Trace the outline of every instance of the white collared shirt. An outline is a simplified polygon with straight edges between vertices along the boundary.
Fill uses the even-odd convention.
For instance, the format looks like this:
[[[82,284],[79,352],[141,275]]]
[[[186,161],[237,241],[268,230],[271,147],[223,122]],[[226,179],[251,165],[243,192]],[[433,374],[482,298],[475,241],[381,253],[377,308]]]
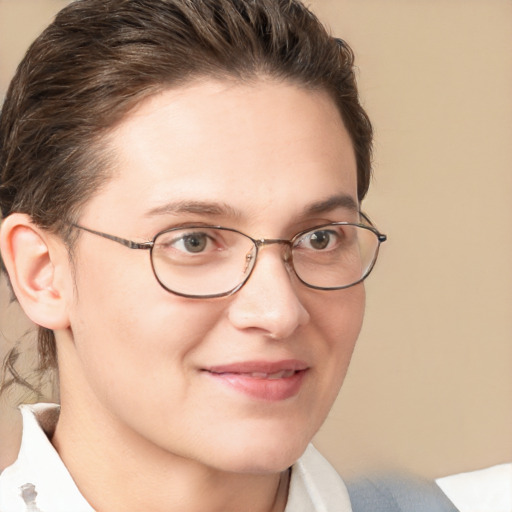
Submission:
[[[436,483],[458,508],[462,512],[512,512],[512,463],[506,463],[479,470],[461,473],[437,479]]]
[[[0,474],[0,512],[95,512],[81,494],[72,478],[49,439],[53,432],[59,415],[59,407],[53,404],[38,404],[30,406],[22,406],[23,428],[22,442],[17,460]],[[292,467],[288,500],[285,512],[351,512],[350,502],[345,485],[335,470],[316,450],[313,446],[309,445],[302,457]]]

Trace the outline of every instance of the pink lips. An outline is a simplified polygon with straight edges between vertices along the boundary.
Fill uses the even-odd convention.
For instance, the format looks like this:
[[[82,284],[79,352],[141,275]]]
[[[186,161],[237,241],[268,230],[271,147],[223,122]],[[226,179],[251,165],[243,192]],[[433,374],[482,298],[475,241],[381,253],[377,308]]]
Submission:
[[[296,360],[285,360],[275,362],[253,361],[212,367],[205,370],[209,376],[219,382],[227,385],[253,398],[269,401],[278,401],[290,398],[298,394],[305,374],[308,368],[306,363]]]

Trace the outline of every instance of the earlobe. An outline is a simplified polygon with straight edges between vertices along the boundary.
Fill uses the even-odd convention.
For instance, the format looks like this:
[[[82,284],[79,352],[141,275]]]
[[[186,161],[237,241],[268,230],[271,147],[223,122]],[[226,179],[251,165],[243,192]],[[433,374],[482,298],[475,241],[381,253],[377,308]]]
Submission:
[[[0,231],[0,250],[15,293],[21,306],[29,318],[38,325],[54,330],[63,329],[69,326],[66,295],[62,280],[57,278],[57,269],[63,265],[67,266],[67,258],[63,258],[61,253],[51,235],[34,224],[28,215],[15,213],[3,220]]]

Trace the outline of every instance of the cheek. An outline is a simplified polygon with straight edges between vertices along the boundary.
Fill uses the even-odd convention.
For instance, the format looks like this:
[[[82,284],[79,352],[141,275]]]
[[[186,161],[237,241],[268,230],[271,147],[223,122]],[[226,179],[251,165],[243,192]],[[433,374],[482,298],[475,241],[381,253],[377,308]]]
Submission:
[[[363,284],[360,284],[346,289],[333,292],[329,292],[329,300],[323,302],[321,306],[317,303],[310,306],[313,311],[316,319],[317,327],[322,332],[330,351],[337,353],[351,353],[361,329],[364,315],[365,303],[365,290]]]
[[[186,380],[186,361],[192,357],[194,352],[222,314],[221,305],[213,305],[203,301],[187,300],[168,293],[159,286],[150,270],[144,269],[143,262],[149,268],[149,262],[139,261],[137,267],[122,263],[123,273],[115,268],[98,265],[85,267],[77,277],[77,297],[72,316],[72,326],[75,350],[80,368],[94,394],[107,405],[116,409],[125,409],[127,415],[136,413],[139,404],[157,389],[167,391],[166,399],[179,398],[183,391],[180,387]]]
[[[329,407],[336,397],[345,377],[362,324],[365,304],[365,294],[364,285],[360,284],[350,288],[332,293],[328,302],[324,303],[324,307],[316,309],[315,314],[317,328],[321,335],[321,339],[325,342],[318,348],[320,358],[323,362],[322,369],[323,393],[326,398],[326,403]]]
[[[338,319],[334,321],[333,331],[334,337],[332,342],[336,347],[336,351],[338,355],[338,361],[341,377],[340,386],[344,380],[357,339],[360,333],[364,316],[365,304],[365,292],[364,285],[361,283],[354,287],[339,291],[346,293],[340,297],[340,303],[344,301]],[[337,315],[333,313],[334,318]]]

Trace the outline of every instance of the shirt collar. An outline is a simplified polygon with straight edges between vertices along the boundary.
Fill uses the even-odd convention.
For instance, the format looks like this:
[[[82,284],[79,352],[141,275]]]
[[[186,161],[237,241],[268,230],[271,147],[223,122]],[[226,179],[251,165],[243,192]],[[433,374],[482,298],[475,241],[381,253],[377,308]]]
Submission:
[[[21,446],[18,457],[15,463],[4,470],[0,476],[0,510],[12,512],[22,511],[45,512],[94,512],[91,506],[86,502],[49,439],[53,433],[59,415],[59,406],[52,404],[37,404],[20,406],[23,420],[23,430]]]
[[[302,456],[292,467],[288,501],[284,512],[352,512],[349,496],[345,485],[341,478],[336,471],[311,443]]]

